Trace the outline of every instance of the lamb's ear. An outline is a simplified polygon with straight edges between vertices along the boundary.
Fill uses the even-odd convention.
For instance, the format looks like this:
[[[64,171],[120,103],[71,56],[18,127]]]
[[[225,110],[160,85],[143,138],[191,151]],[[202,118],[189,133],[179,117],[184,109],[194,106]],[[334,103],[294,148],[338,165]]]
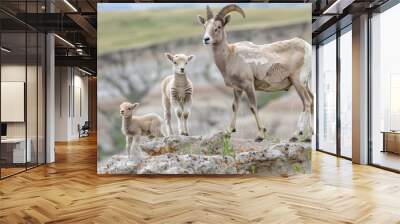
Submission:
[[[224,26],[230,22],[231,18],[230,14],[229,16],[228,14],[227,17],[226,15],[224,19],[223,26]]]
[[[188,62],[196,58],[195,57],[194,55],[192,55],[188,56],[188,60],[187,58]]]
[[[170,53],[165,53],[165,55],[170,62],[173,62],[173,55]]]
[[[141,104],[137,103],[133,103],[135,104],[132,104],[131,108],[134,109],[135,109]]]
[[[198,15],[197,17],[199,22],[204,25],[206,21],[201,15]]]

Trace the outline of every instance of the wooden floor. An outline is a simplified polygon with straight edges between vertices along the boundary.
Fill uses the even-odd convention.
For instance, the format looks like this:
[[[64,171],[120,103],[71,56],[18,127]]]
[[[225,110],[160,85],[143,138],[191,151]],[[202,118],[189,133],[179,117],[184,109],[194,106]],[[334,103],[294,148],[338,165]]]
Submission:
[[[57,145],[57,163],[40,167],[0,181],[0,223],[173,223],[335,223],[370,223],[377,224],[400,223],[400,175],[372,167],[353,165],[348,161],[318,152],[313,153],[313,174],[287,178],[275,177],[143,177],[121,176],[97,176],[96,171],[96,141],[94,136],[81,141]]]
[[[373,153],[373,163],[378,165],[386,167],[397,170],[400,170],[400,155],[398,154],[393,153],[389,152],[382,152],[378,150],[375,150]]]
[[[1,168],[1,176],[2,178],[5,177],[21,172],[25,171],[26,169],[25,167],[21,168],[3,168],[5,167]]]

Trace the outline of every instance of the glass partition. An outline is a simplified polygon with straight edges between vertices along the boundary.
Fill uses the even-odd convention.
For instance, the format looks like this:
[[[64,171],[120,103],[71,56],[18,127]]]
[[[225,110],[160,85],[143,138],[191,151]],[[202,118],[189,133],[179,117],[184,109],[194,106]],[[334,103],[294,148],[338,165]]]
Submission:
[[[2,178],[26,170],[26,162],[31,162],[31,151],[26,150],[27,145],[26,138],[26,115],[25,111],[26,87],[26,79],[27,69],[26,62],[27,58],[26,45],[26,32],[11,32],[7,33],[3,32],[1,36],[2,55],[1,60],[1,107],[0,105],[1,115],[2,134],[1,141],[1,157],[2,161],[1,172]]]
[[[33,167],[37,165],[37,158],[38,156],[37,151],[38,147],[37,140],[37,132],[38,122],[37,118],[38,114],[37,99],[38,98],[37,93],[38,89],[37,87],[38,65],[37,67],[38,59],[38,55],[37,57],[38,50],[37,48],[38,36],[36,32],[28,31],[27,34],[27,83],[26,105],[27,121],[27,149],[30,153],[31,158],[27,165],[28,168]]]
[[[0,12],[0,45],[1,49],[0,66],[0,90],[1,95],[0,100],[1,141],[0,148],[0,177],[1,179],[37,166],[37,165],[45,163],[45,61],[46,57],[45,46],[46,43],[45,34],[14,18],[11,14],[7,14]],[[16,9],[16,12],[21,13],[27,12],[32,13],[40,13],[43,9],[44,1],[32,1],[28,2],[29,6],[26,5],[27,1],[20,1],[16,4],[9,2],[0,1],[0,6],[9,9]]]

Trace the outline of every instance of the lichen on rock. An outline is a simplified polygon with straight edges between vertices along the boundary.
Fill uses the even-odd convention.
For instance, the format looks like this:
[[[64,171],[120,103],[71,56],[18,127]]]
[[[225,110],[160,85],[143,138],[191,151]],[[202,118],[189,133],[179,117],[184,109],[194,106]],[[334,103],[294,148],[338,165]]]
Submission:
[[[249,139],[245,139],[235,138],[224,132],[219,132],[214,134],[206,136],[172,136],[145,140],[138,146],[149,155],[138,163],[133,163],[124,155],[115,155],[100,164],[98,169],[98,173],[103,174],[246,174],[287,176],[302,173],[308,173],[311,169],[310,157],[311,149],[309,144],[284,142],[276,144],[266,141],[259,143]]]

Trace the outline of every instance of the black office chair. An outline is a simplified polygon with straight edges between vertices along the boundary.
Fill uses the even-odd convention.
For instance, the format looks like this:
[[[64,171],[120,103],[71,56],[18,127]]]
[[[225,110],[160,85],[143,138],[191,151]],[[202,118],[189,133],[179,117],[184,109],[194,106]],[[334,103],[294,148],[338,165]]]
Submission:
[[[85,122],[80,128],[80,125],[78,125],[79,134],[79,138],[83,137],[87,137],[89,134],[90,125],[89,121],[85,121]]]

